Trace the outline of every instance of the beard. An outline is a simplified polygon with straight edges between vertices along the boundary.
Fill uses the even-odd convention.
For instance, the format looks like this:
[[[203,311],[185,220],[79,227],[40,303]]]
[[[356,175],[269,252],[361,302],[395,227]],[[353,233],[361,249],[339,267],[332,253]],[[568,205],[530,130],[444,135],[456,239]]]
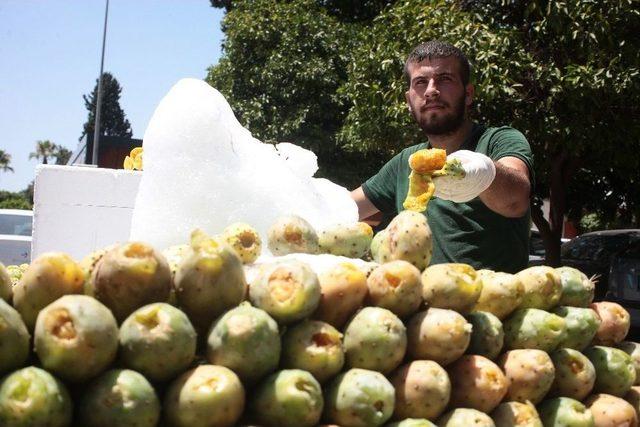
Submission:
[[[427,113],[423,115],[419,115],[412,107],[411,111],[413,116],[419,126],[426,135],[444,135],[452,133],[459,129],[463,125],[465,118],[465,98],[464,95],[453,104],[453,112],[438,116]],[[451,105],[443,103],[448,108]]]

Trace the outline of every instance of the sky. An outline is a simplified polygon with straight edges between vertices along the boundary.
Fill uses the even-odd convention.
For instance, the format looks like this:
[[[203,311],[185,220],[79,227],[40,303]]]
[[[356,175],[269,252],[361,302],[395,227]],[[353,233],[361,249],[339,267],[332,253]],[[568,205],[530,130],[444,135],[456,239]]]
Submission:
[[[46,139],[75,151],[88,114],[82,96],[92,92],[99,74],[105,7],[105,0],[0,0],[0,148],[11,155],[11,166],[15,172],[0,172],[0,190],[21,191],[34,179],[37,160],[28,160],[29,153],[35,151],[36,141]],[[142,139],[149,120],[160,100],[179,79],[186,77],[205,78],[208,67],[217,63],[221,54],[222,35],[220,24],[224,10],[212,8],[208,0],[110,0],[105,55],[104,71],[112,73],[123,87],[120,103],[133,130],[133,137]]]

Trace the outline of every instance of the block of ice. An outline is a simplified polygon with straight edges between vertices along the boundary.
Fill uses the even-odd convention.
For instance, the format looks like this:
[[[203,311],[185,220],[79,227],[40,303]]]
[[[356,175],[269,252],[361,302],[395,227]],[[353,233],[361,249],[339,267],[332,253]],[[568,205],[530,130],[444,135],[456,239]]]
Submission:
[[[318,167],[315,154],[292,144],[284,143],[277,146],[263,143],[252,137],[251,133],[240,125],[223,95],[199,79],[183,79],[178,82],[161,101],[151,119],[144,135],[144,168],[134,208],[130,238],[147,242],[160,250],[176,244],[187,243],[192,229],[199,228],[212,235],[219,233],[229,224],[239,221],[248,223],[257,229],[266,245],[267,230],[277,217],[292,214],[302,216],[319,231],[336,223],[352,223],[358,220],[357,208],[346,189],[324,179],[312,178]]]

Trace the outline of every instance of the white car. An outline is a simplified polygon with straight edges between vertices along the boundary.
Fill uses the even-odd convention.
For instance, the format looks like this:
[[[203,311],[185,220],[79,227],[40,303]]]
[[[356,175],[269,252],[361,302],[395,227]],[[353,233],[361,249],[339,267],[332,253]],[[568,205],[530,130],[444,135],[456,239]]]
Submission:
[[[17,265],[31,262],[32,223],[33,219],[33,212],[30,210],[6,209],[0,209],[0,261],[5,265]]]

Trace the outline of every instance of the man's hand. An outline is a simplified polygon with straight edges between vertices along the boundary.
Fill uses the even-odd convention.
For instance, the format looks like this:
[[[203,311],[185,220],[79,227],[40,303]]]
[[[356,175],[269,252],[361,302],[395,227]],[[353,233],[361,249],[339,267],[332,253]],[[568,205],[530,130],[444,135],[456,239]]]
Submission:
[[[496,175],[496,168],[494,163],[490,158],[483,154],[466,150],[459,150],[447,156],[447,160],[455,159],[459,160],[465,173],[463,177],[452,175],[447,175],[434,177],[435,189],[435,196],[445,200],[449,200],[458,203],[462,203],[467,202],[477,197],[491,185]]]

